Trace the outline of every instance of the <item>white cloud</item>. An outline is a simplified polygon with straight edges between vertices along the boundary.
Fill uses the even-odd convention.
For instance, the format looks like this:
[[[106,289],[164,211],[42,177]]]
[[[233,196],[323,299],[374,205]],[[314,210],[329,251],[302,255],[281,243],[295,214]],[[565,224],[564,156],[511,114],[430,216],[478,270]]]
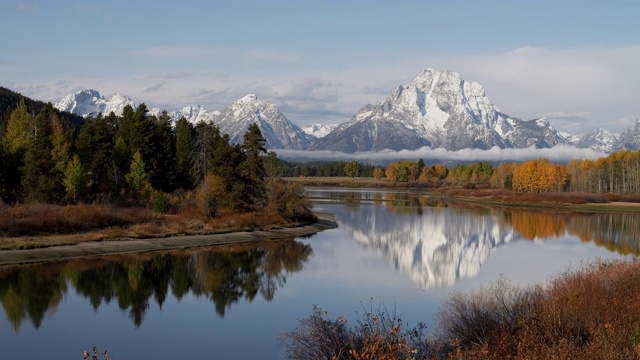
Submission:
[[[328,160],[356,160],[364,162],[383,163],[399,160],[414,160],[422,159],[426,161],[447,161],[460,162],[493,161],[498,162],[515,161],[519,162],[532,159],[545,158],[551,161],[560,163],[575,159],[595,159],[607,155],[590,149],[580,149],[566,145],[545,149],[528,148],[524,149],[502,149],[495,147],[488,150],[466,149],[451,151],[441,148],[433,149],[426,147],[416,150],[410,150],[396,151],[388,150],[376,152],[366,152],[346,153],[335,151],[323,151],[273,150],[282,158],[286,160],[299,161]]]
[[[640,60],[640,46],[629,46],[612,48],[594,47],[579,47],[560,49],[525,47],[504,53],[476,56],[458,57],[439,60],[450,64],[453,69],[460,72],[465,79],[478,81],[484,86],[487,94],[497,106],[510,115],[527,119],[538,117],[550,112],[563,113],[579,113],[583,115],[583,120],[565,125],[564,131],[590,130],[597,127],[604,127],[612,120],[626,116],[637,116],[640,112],[636,99],[640,89],[640,72],[635,70]],[[617,131],[623,130],[618,127],[608,130]]]
[[[150,48],[136,51],[141,55],[161,57],[181,57],[194,56],[207,57],[223,56],[240,60],[271,61],[282,62],[284,66],[296,61],[296,70],[288,72],[283,68],[276,74],[262,70],[251,73],[227,67],[213,67],[216,72],[196,71],[190,68],[176,69],[169,73],[153,72],[118,78],[102,78],[97,75],[91,78],[64,79],[69,83],[64,86],[55,86],[52,79],[48,84],[22,82],[17,90],[44,101],[57,101],[71,89],[87,85],[107,95],[117,91],[125,93],[137,102],[164,106],[170,111],[186,105],[200,104],[211,110],[221,110],[240,97],[252,93],[279,106],[287,117],[298,125],[317,123],[344,123],[364,105],[384,100],[396,86],[409,83],[418,72],[425,68],[449,69],[460,73],[465,80],[478,82],[484,86],[487,96],[505,113],[525,120],[545,116],[561,131],[585,133],[599,127],[618,133],[633,125],[640,114],[640,106],[636,98],[640,91],[640,72],[636,71],[640,59],[640,46],[607,48],[599,47],[584,47],[560,49],[525,47],[501,53],[443,57],[415,56],[401,62],[385,63],[379,59],[371,63],[362,63],[336,70],[319,70],[315,67],[307,67],[297,54],[253,49],[224,49],[201,45],[184,45]],[[166,82],[165,86],[151,93],[145,92],[161,82]]]

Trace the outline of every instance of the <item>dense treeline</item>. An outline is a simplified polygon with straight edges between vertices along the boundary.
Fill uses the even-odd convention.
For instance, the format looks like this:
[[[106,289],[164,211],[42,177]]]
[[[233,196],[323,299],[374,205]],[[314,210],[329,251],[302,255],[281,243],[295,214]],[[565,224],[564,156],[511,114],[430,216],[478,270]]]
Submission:
[[[375,168],[374,165],[367,163],[362,164],[355,161],[325,161],[302,163],[288,163],[280,160],[280,169],[278,175],[286,177],[296,177],[300,176],[309,177],[342,177],[346,176],[353,177],[372,177]],[[354,166],[357,163],[357,169],[349,168]],[[276,153],[272,153],[274,157]]]
[[[460,184],[473,187],[477,185],[523,192],[558,192],[569,191],[573,192],[635,194],[640,193],[640,150],[636,151],[623,150],[595,160],[583,159],[572,160],[565,164],[557,164],[545,159],[528,160],[521,163],[509,162],[494,166],[488,162],[478,162],[470,164],[462,164],[449,168],[441,164],[425,165],[424,161],[394,161],[385,168],[379,167],[374,168],[372,174],[374,178],[400,182],[428,182],[435,186]]]
[[[30,113],[23,98],[10,113],[0,140],[0,199],[7,203],[36,202],[56,204],[90,200],[147,201],[154,197],[158,203],[167,203],[167,193],[180,189],[195,192],[198,204],[210,217],[220,207],[243,211],[268,208],[268,189],[276,188],[287,195],[301,193],[296,189],[267,183],[270,177],[265,166],[273,156],[266,156],[265,141],[258,126],[254,123],[248,127],[241,144],[231,144],[228,134],[221,134],[219,128],[211,123],[201,122],[194,126],[183,117],[173,126],[166,110],[156,116],[149,115],[144,103],[135,108],[127,104],[120,117],[112,113],[88,119],[78,131],[49,102],[35,117]],[[308,206],[303,202],[297,212],[303,214]],[[295,196],[288,196],[289,200],[295,202]]]

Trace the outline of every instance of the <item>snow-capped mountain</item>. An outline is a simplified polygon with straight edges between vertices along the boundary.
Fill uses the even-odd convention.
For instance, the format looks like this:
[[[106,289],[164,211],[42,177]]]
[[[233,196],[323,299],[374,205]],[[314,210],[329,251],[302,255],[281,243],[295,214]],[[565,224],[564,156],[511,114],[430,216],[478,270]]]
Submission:
[[[170,115],[173,123],[177,122],[181,117],[185,117],[187,121],[193,124],[197,124],[201,121],[210,122],[214,121],[215,116],[221,115],[219,111],[215,111],[211,112],[205,108],[199,105],[194,106],[186,106],[179,110],[171,112]]]
[[[94,117],[101,113],[106,115],[113,111],[118,116],[122,115],[123,108],[127,105],[135,106],[132,100],[126,96],[120,93],[116,93],[108,100],[97,91],[90,89],[86,89],[66,96],[53,106],[62,111],[66,111],[86,118],[91,116]]]
[[[615,135],[608,131],[600,128],[599,128],[581,137],[580,140],[575,143],[575,146],[579,148],[590,148],[597,151],[606,153],[610,153],[612,151],[617,139]]]
[[[527,121],[519,121],[516,125],[513,132],[507,136],[512,148],[527,148],[534,146],[537,148],[548,148],[563,144],[568,144],[567,140],[555,129],[545,117]]]
[[[547,147],[557,143],[565,143],[564,138],[557,133],[546,119],[540,119],[528,122],[513,118],[501,112],[485,94],[484,88],[476,82],[467,82],[461,78],[460,74],[450,71],[442,71],[427,69],[418,74],[410,85],[397,87],[385,100],[374,105],[368,105],[361,109],[350,121],[339,126],[333,132],[311,144],[309,149],[318,150],[339,150],[347,152],[366,151],[415,149],[425,146],[455,150],[466,148],[488,149],[495,146],[502,148],[509,147],[529,147],[525,144]]]
[[[222,112],[210,111],[199,105],[185,107],[169,113],[173,124],[183,116],[194,125],[200,121],[213,122],[220,126],[221,132],[229,134],[232,142],[242,142],[246,128],[253,122],[258,124],[270,149],[320,150],[335,150],[343,152],[417,149],[425,146],[453,150],[467,148],[488,149],[495,146],[502,148],[546,148],[564,144],[606,152],[640,148],[640,123],[629,129],[617,139],[611,132],[600,129],[583,136],[558,132],[545,117],[527,121],[503,114],[485,94],[484,88],[478,83],[465,81],[456,72],[428,69],[419,73],[409,85],[397,87],[384,101],[365,106],[347,122],[339,125],[328,125],[316,124],[306,126],[302,129],[287,119],[274,104],[258,100],[256,95],[250,94],[235,102]],[[66,96],[54,106],[58,109],[85,117],[94,116],[101,112],[107,114],[112,111],[120,116],[125,105],[136,106],[130,98],[117,92],[108,100],[96,90],[87,89]],[[149,115],[158,115],[161,109],[150,109]]]
[[[251,123],[256,123],[259,127],[263,136],[266,140],[266,145],[268,149],[286,149],[303,150],[307,148],[310,138],[305,132],[286,118],[274,104],[258,100],[257,96],[253,94],[249,94],[233,103],[214,118],[214,122],[219,126],[221,133],[229,134],[230,141],[236,143],[242,143],[244,134]]]
[[[640,119],[638,119],[633,127],[628,128],[626,131],[622,133],[616,142],[613,148],[614,151],[619,151],[625,149],[632,150],[636,150],[640,149]]]
[[[328,125],[320,124],[311,124],[313,125],[308,125],[301,128],[305,133],[315,138],[320,138],[324,137],[333,131],[337,128],[338,124],[332,124]]]
[[[559,132],[560,136],[562,136],[569,145],[575,145],[581,140],[584,135],[576,134],[575,133]]]

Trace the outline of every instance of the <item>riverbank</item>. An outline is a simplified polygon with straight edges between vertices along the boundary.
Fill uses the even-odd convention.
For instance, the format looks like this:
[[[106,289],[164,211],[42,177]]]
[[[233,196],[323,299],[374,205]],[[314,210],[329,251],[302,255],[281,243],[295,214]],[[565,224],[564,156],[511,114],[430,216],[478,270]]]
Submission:
[[[325,213],[316,213],[318,219],[315,223],[311,223],[298,226],[275,228],[264,230],[233,232],[210,234],[192,234],[154,238],[119,238],[114,240],[100,241],[90,241],[19,250],[8,250],[0,251],[0,265],[19,264],[52,261],[66,260],[85,257],[136,253],[206,246],[212,246],[249,243],[264,240],[277,240],[296,237],[313,235],[317,232],[337,227],[334,215]]]
[[[380,188],[411,191],[446,202],[468,204],[484,205],[494,207],[524,208],[557,211],[578,212],[608,212],[624,213],[640,211],[640,195],[604,194],[550,192],[546,193],[529,193],[487,188],[482,189],[466,188],[450,186],[435,186],[429,183],[419,182],[395,182],[384,179],[336,177],[291,177],[284,180],[299,183],[305,186],[320,186],[350,188]]]

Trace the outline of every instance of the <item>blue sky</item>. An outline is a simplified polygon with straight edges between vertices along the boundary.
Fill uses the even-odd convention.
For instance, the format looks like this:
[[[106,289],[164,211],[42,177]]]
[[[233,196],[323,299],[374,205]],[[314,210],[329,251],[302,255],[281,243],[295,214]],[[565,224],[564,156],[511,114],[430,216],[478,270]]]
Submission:
[[[398,85],[407,84],[424,68],[449,69],[460,73],[465,80],[480,82],[496,106],[509,115],[526,119],[547,116],[559,130],[582,133],[601,127],[620,133],[640,118],[640,21],[640,1],[372,1],[158,1],[83,1],[45,0],[19,1],[3,0],[0,6],[0,85],[38,99],[55,102],[65,95],[86,88],[94,88],[107,97],[117,91],[149,106],[172,110],[183,106],[200,104],[211,110],[220,110],[250,92],[277,105],[288,118],[300,126],[313,123],[345,123],[364,105],[382,100]]]

